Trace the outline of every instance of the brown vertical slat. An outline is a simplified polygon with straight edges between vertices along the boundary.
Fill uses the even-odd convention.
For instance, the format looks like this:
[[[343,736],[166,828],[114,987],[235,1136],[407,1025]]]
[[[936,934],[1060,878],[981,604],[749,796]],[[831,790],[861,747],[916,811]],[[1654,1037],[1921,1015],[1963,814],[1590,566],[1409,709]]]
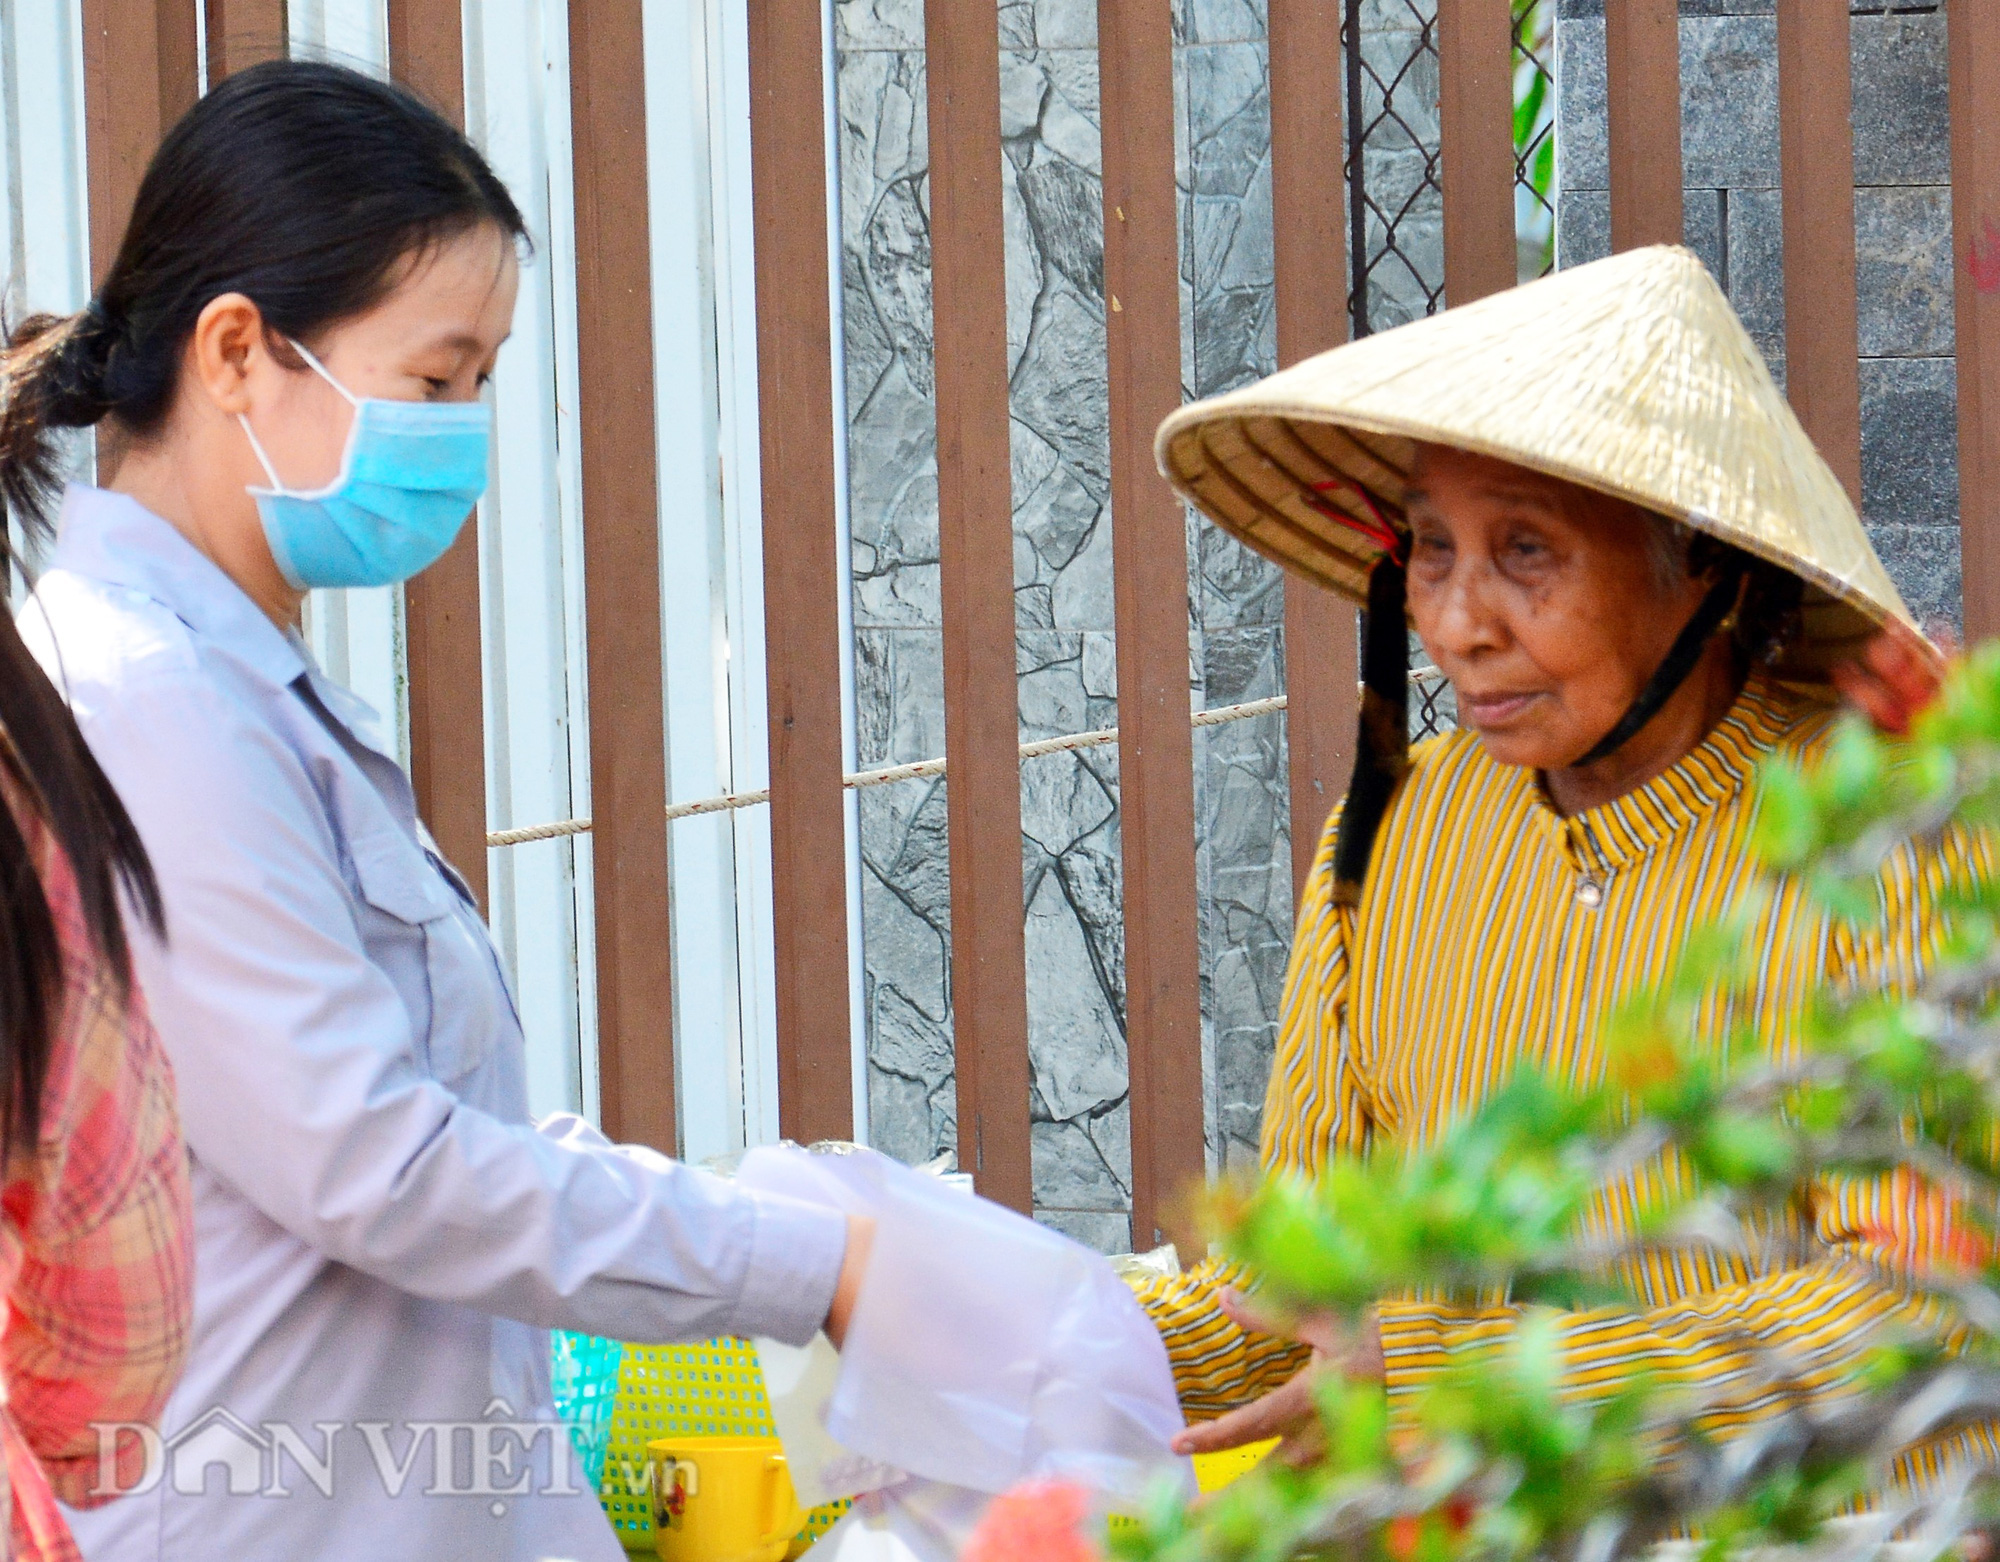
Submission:
[[[1683,243],[1683,204],[1677,0],[1606,0],[1611,233],[1614,251],[1649,245]]]
[[[672,1152],[678,1140],[671,1030],[669,879],[653,365],[642,0],[569,0],[569,22],[582,488],[601,1109],[607,1133]]]
[[[997,11],[961,0],[926,0],[932,285],[949,827],[952,1011],[960,1160],[981,1194],[1029,1214],[1033,1209],[1011,502],[1009,394]]]
[[[1850,27],[1847,4],[1817,0],[1778,0],[1777,9],[1787,380],[1788,395],[1803,424],[1856,503],[1860,503],[1860,426]]]
[[[93,284],[101,281],[114,258],[147,164],[164,133],[195,100],[198,69],[194,0],[83,0],[82,17],[90,261]]]
[[[1343,145],[1341,0],[1270,0],[1268,18],[1273,209],[1283,215],[1274,228],[1277,345],[1280,365],[1288,365],[1343,343],[1348,339],[1345,204],[1340,150]],[[1295,897],[1303,892],[1325,820],[1347,785],[1357,711],[1358,647],[1355,611],[1332,593],[1288,576],[1285,582],[1284,622],[1291,830]]]
[[[487,815],[478,525],[476,512],[444,557],[404,586],[411,776],[421,812],[445,857],[458,867],[484,908],[488,897]],[[393,74],[462,129],[465,109],[462,14],[459,0],[388,0],[389,60]]]
[[[1171,13],[1163,0],[1098,0],[1111,476],[1118,691],[1122,852],[1135,1246],[1150,1246],[1178,1216],[1180,1196],[1205,1173],[1190,707],[1187,549],[1183,509],[1158,474],[1151,449],[1156,426],[1180,404],[1180,326]]]
[[[1511,0],[1438,0],[1441,183],[1444,211],[1445,303],[1456,306],[1516,285],[1518,268],[1514,218]]]
[[[411,778],[420,811],[446,859],[459,869],[483,910],[488,898],[487,816],[478,522],[475,512],[444,557],[404,586]]]
[[[758,363],[780,1124],[784,1136],[800,1141],[851,1137],[853,1132],[847,946],[837,541],[821,13],[818,0],[748,0]]]
[[[202,0],[153,0],[159,44],[158,78],[162,136],[195,104],[200,94],[200,36],[198,8]]]
[[[387,0],[387,26],[390,66],[396,80],[410,87],[458,127],[464,128],[465,103],[462,6],[459,0]]]
[[[2000,633],[2000,7],[1983,0],[1948,7],[1951,151],[1955,261],[1955,296],[1963,611],[1968,644]]]
[[[288,51],[288,21],[286,0],[205,0],[208,80],[212,86],[229,75],[264,60],[284,57]]]

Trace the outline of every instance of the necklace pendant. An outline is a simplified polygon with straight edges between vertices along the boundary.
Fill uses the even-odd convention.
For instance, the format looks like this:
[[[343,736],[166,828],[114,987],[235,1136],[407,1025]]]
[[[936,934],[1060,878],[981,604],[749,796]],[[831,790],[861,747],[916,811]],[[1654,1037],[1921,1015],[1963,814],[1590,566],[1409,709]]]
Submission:
[[[1604,898],[1604,887],[1592,878],[1584,878],[1575,892],[1576,902],[1585,909],[1594,911],[1602,905]]]

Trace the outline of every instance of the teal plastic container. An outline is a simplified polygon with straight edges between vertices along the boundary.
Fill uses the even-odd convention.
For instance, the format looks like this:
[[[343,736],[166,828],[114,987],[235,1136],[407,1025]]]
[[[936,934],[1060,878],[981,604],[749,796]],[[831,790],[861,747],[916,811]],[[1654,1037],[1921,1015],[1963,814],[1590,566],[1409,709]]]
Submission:
[[[553,1402],[558,1416],[569,1424],[577,1455],[593,1490],[600,1490],[617,1394],[624,1346],[618,1341],[558,1330],[551,1333]]]

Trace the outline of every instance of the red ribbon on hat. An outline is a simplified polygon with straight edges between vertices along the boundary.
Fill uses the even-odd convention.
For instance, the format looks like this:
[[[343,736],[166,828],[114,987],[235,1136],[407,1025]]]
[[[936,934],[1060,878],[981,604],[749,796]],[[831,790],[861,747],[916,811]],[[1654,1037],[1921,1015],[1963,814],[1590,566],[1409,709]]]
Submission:
[[[1365,487],[1347,477],[1312,483],[1313,492],[1303,496],[1314,509],[1347,528],[1375,542],[1399,565],[1404,563],[1403,540],[1374,497]],[[1317,493],[1342,489],[1350,491],[1359,498],[1370,513],[1372,520],[1364,520],[1333,504],[1317,497]]]

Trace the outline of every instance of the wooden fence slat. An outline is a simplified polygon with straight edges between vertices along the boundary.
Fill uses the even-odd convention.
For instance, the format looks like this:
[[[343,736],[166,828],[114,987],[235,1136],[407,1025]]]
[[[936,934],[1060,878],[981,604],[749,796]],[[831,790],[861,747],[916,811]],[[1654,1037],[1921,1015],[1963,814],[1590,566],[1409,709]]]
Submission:
[[[487,813],[478,517],[475,511],[446,555],[403,587],[411,775],[419,807],[444,856],[460,870],[483,908],[488,900]],[[390,65],[393,75],[463,129],[465,109],[462,9],[459,0],[389,0],[387,15]]]
[[[1515,178],[1512,119],[1512,8],[1509,0],[1438,0],[1441,183],[1444,212],[1445,303],[1456,306],[1516,285],[1518,273],[1514,215]]]
[[[951,895],[951,1001],[960,1161],[981,1194],[1028,1214],[1033,1206],[1014,588],[1004,221],[1001,188],[998,19],[995,10],[954,0],[927,0],[925,12],[935,381]]]
[[[405,635],[411,778],[419,809],[445,858],[459,870],[483,910],[488,900],[487,812],[478,518],[475,512],[444,556],[404,585]]]
[[[1129,1077],[1135,1246],[1143,1249],[1177,1226],[1180,1196],[1205,1173],[1190,691],[1187,547],[1183,508],[1155,469],[1152,438],[1160,421],[1180,404],[1180,308],[1171,15],[1162,0],[1098,0],[1110,440]]]
[[[1653,244],[1683,243],[1683,209],[1678,11],[1677,0],[1606,0],[1608,129],[1609,137],[1611,239],[1615,251]]]
[[[1950,102],[1963,612],[1964,631],[1969,643],[2000,634],[2000,7],[1973,0],[1948,7]]]
[[[1342,11],[1340,0],[1270,0],[1268,21],[1273,209],[1282,215],[1273,232],[1278,361],[1289,365],[1348,340],[1346,210],[1339,148],[1344,145]],[[1358,705],[1358,639],[1355,611],[1329,591],[1288,575],[1284,585],[1286,713],[1294,898],[1303,892],[1325,821],[1347,786]]]
[[[665,825],[666,785],[642,0],[569,0],[569,25],[582,487],[598,1034],[603,1124],[611,1136],[673,1152],[678,1144],[670,982],[669,852]]]
[[[264,60],[284,57],[288,51],[288,23],[287,0],[205,0],[208,79],[211,87],[229,75]]]
[[[408,86],[462,130],[465,122],[464,31],[462,0],[387,0],[387,36],[391,71],[396,80]]]
[[[785,1136],[801,1142],[853,1136],[843,764],[834,443],[821,10],[817,0],[748,0],[754,247],[762,507],[780,1127]]]
[[[95,286],[108,271],[119,245],[148,162],[164,133],[195,101],[198,78],[195,0],[82,0],[82,28],[90,272]]]
[[[159,52],[158,71],[161,137],[192,107],[200,96],[200,33],[198,7],[202,0],[153,0]]]
[[[1858,506],[1861,498],[1859,377],[1850,31],[1848,7],[1819,0],[1778,0],[1777,13],[1787,377],[1787,393],[1803,424]]]

